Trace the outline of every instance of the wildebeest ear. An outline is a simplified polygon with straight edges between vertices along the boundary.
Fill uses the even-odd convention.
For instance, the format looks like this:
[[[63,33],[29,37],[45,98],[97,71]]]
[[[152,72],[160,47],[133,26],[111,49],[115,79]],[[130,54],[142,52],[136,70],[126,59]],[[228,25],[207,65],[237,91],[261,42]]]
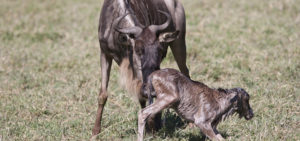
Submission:
[[[230,99],[230,102],[235,102],[238,98],[238,93],[234,91],[230,92],[228,95],[228,99]]]
[[[221,88],[216,89],[220,92],[228,93],[227,92],[226,90],[222,88]]]
[[[178,38],[179,32],[178,30],[174,32],[170,32],[162,33],[159,35],[159,42],[166,43],[172,42],[173,41]]]

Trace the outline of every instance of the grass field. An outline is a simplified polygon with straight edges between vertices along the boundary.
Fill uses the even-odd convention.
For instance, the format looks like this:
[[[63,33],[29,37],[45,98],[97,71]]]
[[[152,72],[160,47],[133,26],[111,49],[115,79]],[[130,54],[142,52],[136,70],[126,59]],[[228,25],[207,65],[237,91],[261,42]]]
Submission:
[[[0,140],[88,140],[91,136],[91,131],[94,123],[97,107],[97,96],[100,85],[100,72],[99,49],[97,37],[97,26],[102,0],[63,0],[59,1],[31,0],[22,1],[12,0],[0,0]],[[234,116],[219,125],[219,131],[229,140],[300,140],[300,0],[180,0],[186,9],[187,25],[187,38],[188,66],[190,70],[191,77],[195,80],[201,81],[212,87],[222,87],[226,88],[239,87],[245,88],[251,95],[250,103],[256,116],[250,121]],[[118,67],[114,62],[112,70],[109,88],[109,99],[105,108],[103,120],[103,132],[97,137],[102,140],[135,140],[137,131],[137,114],[139,107],[126,91],[119,87],[118,79],[119,75]],[[166,115],[167,122],[165,127],[153,136],[148,134],[145,140],[158,141],[191,141],[200,139],[202,135],[197,128],[189,128],[173,113]],[[162,64],[162,68],[168,67],[177,68],[173,55],[169,51],[167,57]]]

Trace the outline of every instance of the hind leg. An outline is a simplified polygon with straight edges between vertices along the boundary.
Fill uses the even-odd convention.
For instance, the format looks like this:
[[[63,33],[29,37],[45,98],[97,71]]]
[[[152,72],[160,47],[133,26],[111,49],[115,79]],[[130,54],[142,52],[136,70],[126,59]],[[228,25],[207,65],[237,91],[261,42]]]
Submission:
[[[154,131],[158,131],[161,127],[161,119],[162,113],[160,112],[156,114],[154,114],[152,115],[147,118],[147,123],[146,128],[148,133],[149,132],[153,133]],[[144,98],[142,91],[139,95],[139,102],[141,106],[142,109],[146,107],[146,101],[145,96]]]
[[[143,140],[145,124],[146,124],[146,120],[150,117],[151,117],[157,114],[163,110],[164,109],[171,105],[175,102],[177,101],[177,97],[171,96],[165,96],[163,97],[157,98],[155,102],[152,104],[141,110],[138,115],[138,141],[142,141]]]

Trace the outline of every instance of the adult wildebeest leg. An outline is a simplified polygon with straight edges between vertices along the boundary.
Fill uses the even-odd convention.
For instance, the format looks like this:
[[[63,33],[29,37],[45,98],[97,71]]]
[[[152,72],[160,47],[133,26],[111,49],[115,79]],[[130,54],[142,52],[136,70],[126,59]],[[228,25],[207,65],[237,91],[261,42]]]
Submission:
[[[183,7],[179,2],[177,6],[175,9],[175,19],[176,31],[180,31],[177,39],[170,44],[171,49],[178,66],[181,72],[185,75],[189,77],[189,71],[186,65],[186,45],[185,41],[186,27],[184,9]]]
[[[185,39],[181,39],[179,40],[174,40],[176,41],[172,42],[171,47],[172,52],[179,68],[182,73],[188,77],[190,77],[189,75],[189,71],[186,64],[186,48]]]
[[[155,115],[160,112],[167,107],[173,103],[177,101],[178,98],[176,96],[170,95],[172,96],[167,95],[163,97],[158,97],[154,103],[143,109],[139,112],[138,117],[138,141],[142,141],[143,140],[144,130],[146,122],[146,120],[150,117]]]
[[[100,133],[101,129],[101,122],[103,111],[108,95],[107,90],[110,74],[111,67],[112,63],[112,58],[108,56],[102,51],[100,56],[101,60],[101,87],[98,98],[98,107],[95,124],[93,130],[93,135],[96,135]],[[100,45],[104,45],[102,44],[100,43]]]

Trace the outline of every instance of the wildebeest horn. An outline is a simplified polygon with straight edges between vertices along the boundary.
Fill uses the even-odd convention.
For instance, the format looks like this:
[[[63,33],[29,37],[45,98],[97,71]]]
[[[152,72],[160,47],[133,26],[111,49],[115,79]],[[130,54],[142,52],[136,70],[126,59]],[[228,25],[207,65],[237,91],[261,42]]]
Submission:
[[[155,33],[163,30],[167,28],[169,25],[171,21],[171,19],[170,15],[166,12],[159,10],[158,11],[158,12],[163,14],[167,17],[167,21],[163,24],[159,25],[150,25],[149,28],[151,31]]]
[[[125,28],[119,28],[119,24],[122,19],[126,17],[129,13],[128,13],[124,14],[125,15],[119,17],[115,20],[114,25],[115,30],[117,30],[119,32],[126,34],[132,34],[136,37],[142,32],[142,28],[141,28],[137,26]]]

